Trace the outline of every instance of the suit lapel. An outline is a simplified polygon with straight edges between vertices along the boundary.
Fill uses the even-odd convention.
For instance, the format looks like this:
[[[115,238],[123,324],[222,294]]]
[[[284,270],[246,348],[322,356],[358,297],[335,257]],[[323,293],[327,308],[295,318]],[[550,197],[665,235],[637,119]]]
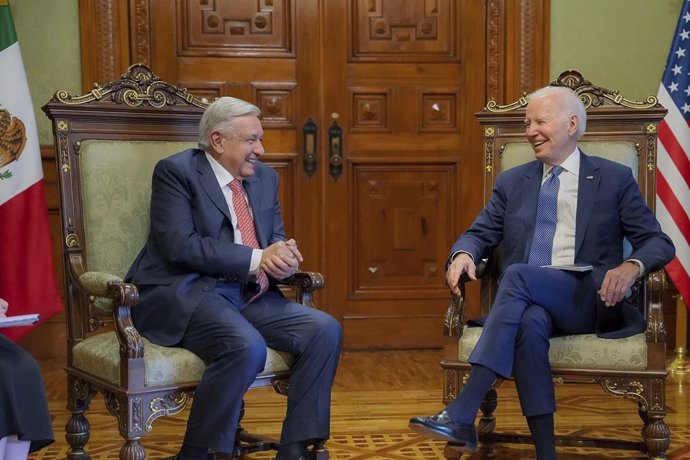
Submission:
[[[224,197],[215,175],[205,155],[201,150],[196,156],[197,166],[197,171],[199,175],[199,180],[203,188],[215,206],[225,215],[229,222],[231,222],[231,218],[227,203]]]
[[[583,242],[586,229],[592,212],[599,183],[601,178],[599,174],[599,167],[592,162],[588,156],[581,152],[580,167],[578,183],[578,193],[576,219],[575,246],[575,254],[576,256]]]

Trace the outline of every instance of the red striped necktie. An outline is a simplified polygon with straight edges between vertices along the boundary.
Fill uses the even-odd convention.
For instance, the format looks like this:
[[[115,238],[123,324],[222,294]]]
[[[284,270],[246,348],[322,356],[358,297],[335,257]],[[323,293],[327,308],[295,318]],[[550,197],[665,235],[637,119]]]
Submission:
[[[237,225],[244,245],[249,246],[255,249],[260,249],[257,238],[253,219],[251,215],[241,182],[240,180],[234,179],[229,183],[232,193],[232,204],[237,220]],[[256,276],[260,288],[259,292],[252,297],[249,301],[251,303],[261,295],[267,291],[269,283],[266,273],[261,269]]]

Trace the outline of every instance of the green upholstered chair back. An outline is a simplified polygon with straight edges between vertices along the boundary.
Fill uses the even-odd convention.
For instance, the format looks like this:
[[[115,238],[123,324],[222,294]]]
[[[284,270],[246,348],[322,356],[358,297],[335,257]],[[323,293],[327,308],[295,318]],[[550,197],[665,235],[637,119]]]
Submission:
[[[627,166],[631,169],[633,175],[637,180],[639,171],[639,163],[638,152],[635,143],[629,140],[613,141],[593,141],[583,140],[578,143],[581,150],[588,155],[601,157],[618,162]],[[511,142],[506,144],[501,156],[501,170],[506,170],[524,163],[534,160],[534,153],[530,144],[526,142]]]
[[[134,259],[143,246],[148,236],[152,172],[155,165],[160,159],[197,145],[193,142],[162,141],[87,140],[82,143],[79,158],[80,190],[82,205],[85,246],[87,250],[86,264],[89,271],[103,272],[123,277]]]

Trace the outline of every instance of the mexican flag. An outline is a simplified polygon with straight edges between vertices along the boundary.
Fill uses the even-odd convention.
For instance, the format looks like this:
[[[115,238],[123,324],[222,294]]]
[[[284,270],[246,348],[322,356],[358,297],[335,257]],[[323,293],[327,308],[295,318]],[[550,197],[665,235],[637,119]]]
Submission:
[[[42,322],[63,309],[56,282],[52,258],[50,233],[38,137],[32,103],[8,0],[0,0],[0,297],[9,303],[8,316],[40,313],[40,322],[34,326],[0,328],[1,333],[16,341]]]

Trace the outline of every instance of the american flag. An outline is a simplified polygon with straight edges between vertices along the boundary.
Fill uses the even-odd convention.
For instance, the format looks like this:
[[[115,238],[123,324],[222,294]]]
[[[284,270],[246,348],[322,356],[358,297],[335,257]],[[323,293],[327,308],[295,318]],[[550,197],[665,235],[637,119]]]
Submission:
[[[676,258],[666,266],[666,270],[675,286],[686,301],[686,305],[690,305],[690,1],[684,1],[658,93],[659,102],[668,109],[668,113],[660,125],[658,139],[656,213],[664,231],[670,236],[676,247]]]

